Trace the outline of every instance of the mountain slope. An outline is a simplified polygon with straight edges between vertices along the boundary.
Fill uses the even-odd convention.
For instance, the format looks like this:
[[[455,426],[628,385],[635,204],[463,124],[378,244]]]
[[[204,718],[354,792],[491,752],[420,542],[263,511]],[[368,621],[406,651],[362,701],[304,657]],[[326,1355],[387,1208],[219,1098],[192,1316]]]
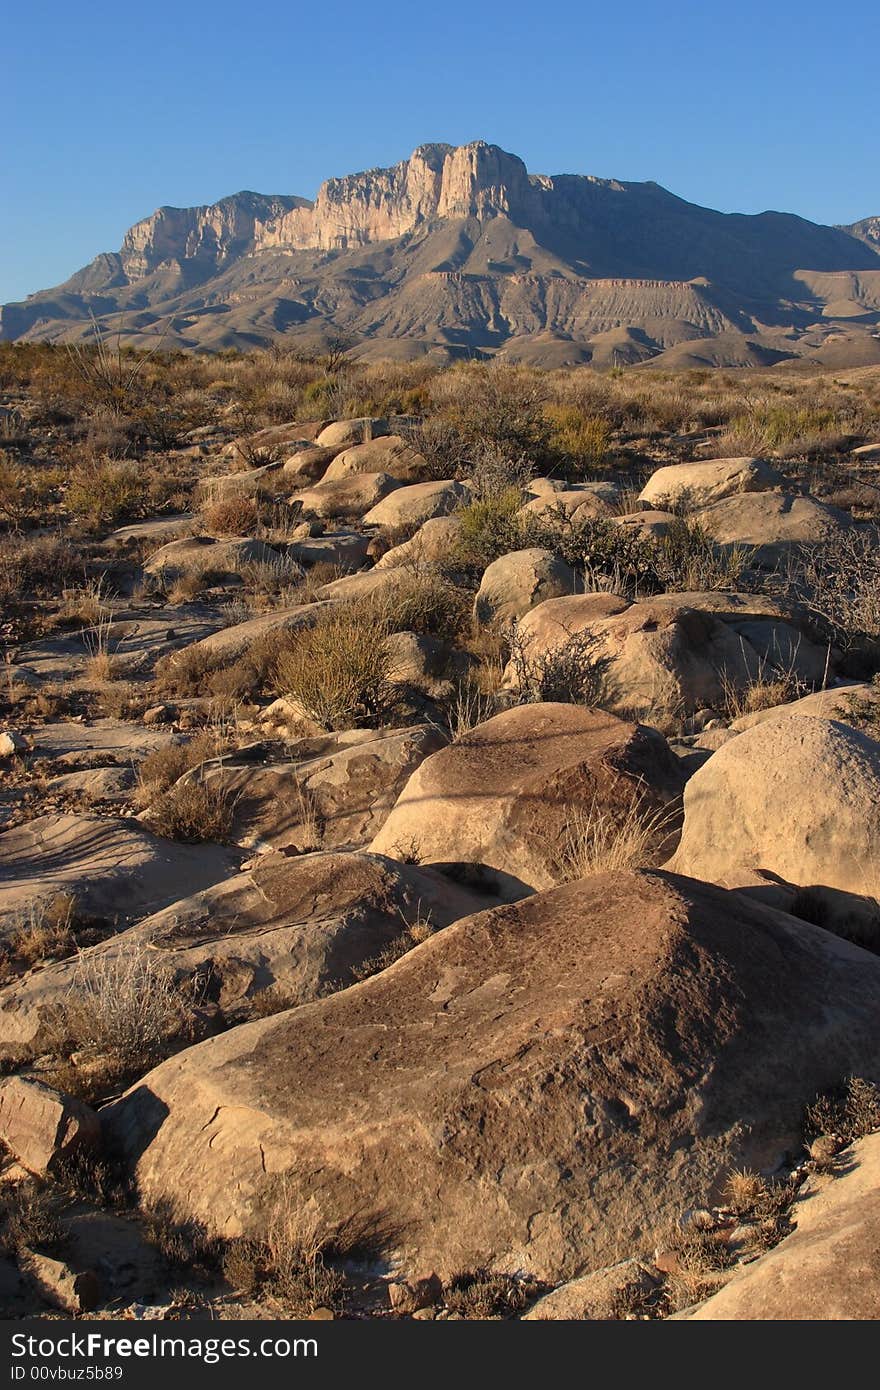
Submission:
[[[871,218],[851,228],[823,227],[785,213],[723,214],[682,200],[654,183],[629,183],[575,175],[531,176],[520,159],[482,141],[460,147],[427,144],[399,165],[325,182],[314,203],[302,198],[239,193],[204,208],[162,208],[130,229],[118,253],[103,253],[64,284],[0,309],[0,339],[77,339],[91,332],[91,315],[135,343],[163,331],[169,344],[206,349],[284,341],[314,347],[337,332],[351,336],[361,356],[498,352],[556,366],[567,361],[630,362],[667,354],[734,365],[801,355],[815,357],[832,341],[855,361],[880,360],[880,241],[874,244]],[[680,345],[705,343],[695,356]]]

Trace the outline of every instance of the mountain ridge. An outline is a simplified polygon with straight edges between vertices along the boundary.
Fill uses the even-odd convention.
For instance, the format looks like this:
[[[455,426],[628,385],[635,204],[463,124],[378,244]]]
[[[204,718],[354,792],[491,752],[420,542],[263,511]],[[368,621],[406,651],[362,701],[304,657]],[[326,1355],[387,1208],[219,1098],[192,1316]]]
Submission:
[[[163,206],[130,227],[119,251],[102,253],[61,285],[0,308],[0,339],[80,339],[92,332],[92,316],[136,343],[163,330],[170,344],[188,348],[252,347],[278,341],[313,349],[332,334],[350,337],[362,357],[501,353],[549,365],[592,360],[598,365],[682,357],[687,364],[754,365],[786,358],[880,360],[880,218],[868,218],[849,227],[822,226],[788,213],[726,214],[685,201],[654,182],[633,183],[587,175],[531,175],[520,158],[482,140],[467,145],[425,144],[400,164],[324,181],[315,199],[246,190],[192,209]]]

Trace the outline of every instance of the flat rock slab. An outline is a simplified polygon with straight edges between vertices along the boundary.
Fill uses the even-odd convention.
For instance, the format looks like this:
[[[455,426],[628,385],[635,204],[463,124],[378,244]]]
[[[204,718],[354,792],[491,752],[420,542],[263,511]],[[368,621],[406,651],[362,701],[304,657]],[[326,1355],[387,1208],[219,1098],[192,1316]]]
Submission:
[[[108,651],[127,678],[149,675],[161,657],[201,640],[224,626],[224,615],[206,605],[194,604],[178,607],[126,611],[115,614],[108,636]],[[83,678],[95,648],[94,629],[87,626],[77,632],[24,645],[17,650],[12,671],[13,679],[22,671],[28,677],[51,682],[75,681]]]
[[[135,820],[102,818],[96,815],[61,814],[41,817],[6,831],[0,838],[0,919],[61,892],[72,893],[83,910],[102,918],[125,923],[155,911],[182,896],[222,880],[237,869],[237,857],[217,845],[183,845],[154,836]]]
[[[175,735],[167,730],[129,723],[107,718],[87,724],[72,721],[38,725],[30,731],[34,757],[60,763],[69,768],[127,767],[153,752],[177,741]]]
[[[498,901],[489,893],[466,887],[432,868],[399,864],[382,856],[351,853],[321,852],[302,856],[266,855],[249,870],[182,899],[86,951],[88,960],[114,962],[146,945],[180,980],[202,980],[207,1002],[217,1006],[226,1019],[238,1022],[254,1015],[265,990],[280,992],[288,1008],[353,984],[358,970],[390,948],[404,950],[416,945],[410,929],[425,925],[435,931]],[[0,1050],[42,1046],[44,1024],[51,1021],[52,1010],[82,987],[75,958],[50,963],[0,990]]]
[[[106,548],[116,545],[126,545],[132,542],[157,540],[164,542],[186,533],[195,523],[195,515],[191,513],[181,513],[173,515],[155,518],[120,528],[112,532],[103,543]]]

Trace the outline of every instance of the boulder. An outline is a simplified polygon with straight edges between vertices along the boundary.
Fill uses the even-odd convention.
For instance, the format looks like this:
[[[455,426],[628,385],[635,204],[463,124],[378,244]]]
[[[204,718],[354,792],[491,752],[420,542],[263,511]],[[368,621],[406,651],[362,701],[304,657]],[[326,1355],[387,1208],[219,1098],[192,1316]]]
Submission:
[[[186,575],[221,574],[238,574],[245,566],[278,562],[279,553],[261,541],[250,538],[217,539],[206,536],[198,536],[169,542],[154,553],[144,565],[144,573],[159,576],[167,583]]]
[[[199,780],[222,789],[234,802],[232,837],[241,846],[258,850],[290,848],[300,852],[316,848],[359,847],[368,844],[382,826],[409,778],[423,759],[445,745],[445,736],[434,726],[424,724],[401,729],[357,730],[338,735],[305,739],[289,748],[289,760],[261,765],[231,756],[211,761],[184,774],[184,781]]]
[[[76,1271],[64,1262],[52,1258],[44,1254],[26,1250],[19,1257],[20,1266],[24,1275],[43,1300],[73,1317],[93,1311],[99,1305],[101,1293],[100,1282],[94,1270]]]
[[[290,631],[302,626],[310,626],[325,605],[319,602],[274,609],[240,623],[224,627],[182,650],[186,652],[196,649],[219,662],[231,662],[244,652],[256,641],[263,638],[266,634],[278,630]]]
[[[222,1020],[236,1022],[256,1016],[267,990],[279,1008],[307,1002],[354,983],[362,971],[369,973],[431,933],[498,901],[487,881],[469,886],[430,868],[401,864],[381,856],[356,853],[322,852],[291,856],[279,853],[259,857],[250,869],[208,889],[193,893],[84,952],[91,969],[117,971],[126,955],[145,950],[183,982],[199,981],[203,1009],[217,1009]],[[25,1047],[33,1051],[46,1043],[59,1009],[83,987],[76,958],[52,962],[0,989],[0,1052],[11,1056]]]
[[[791,1215],[796,1229],[774,1248],[738,1270],[720,1291],[698,1306],[675,1315],[677,1320],[877,1320],[880,1315],[880,1288],[876,1279],[880,1256],[880,1134],[874,1133],[859,1140],[839,1156],[840,1177],[810,1179],[800,1191]]]
[[[614,1261],[618,1248],[638,1248],[645,1232],[712,1198],[733,1166],[774,1167],[784,1152],[800,1144],[803,1106],[853,1069],[872,1077],[880,1066],[880,960],[818,929],[711,886],[651,871],[601,875],[458,921],[357,987],[208,1040],[164,1062],[101,1114],[106,1137],[132,1172],[143,1201],[167,1202],[179,1220],[194,1219],[221,1236],[262,1232],[280,1183],[288,1202],[320,1211],[326,1232],[367,1230],[394,1260],[398,1279],[433,1270],[444,1280],[462,1270],[522,1271],[557,1284]]]
[[[415,569],[442,566],[448,562],[460,538],[460,522],[457,516],[452,515],[439,517],[426,521],[411,539],[386,551],[376,562],[376,569],[389,569],[407,565]]]
[[[27,750],[27,744],[23,737],[15,730],[5,729],[0,732],[0,758],[8,759]]]
[[[253,497],[266,489],[274,490],[282,477],[280,463],[270,463],[259,467],[247,469],[233,473],[207,476],[200,479],[196,488],[196,498],[200,504],[205,505],[240,497]]]
[[[690,779],[684,798],[684,825],[680,843],[669,868],[715,882],[738,866],[767,870],[796,885],[822,884],[858,894],[880,895],[880,871],[876,851],[880,829],[880,744],[853,728],[828,718],[777,718],[748,729],[718,750]]]
[[[552,599],[535,607],[517,622],[519,654],[505,669],[503,685],[514,690],[552,654],[562,654],[572,643],[584,644],[585,636],[593,638],[588,657],[601,667],[605,689],[604,704],[649,720],[670,715],[684,717],[702,708],[723,708],[732,693],[743,693],[753,682],[778,670],[805,682],[821,679],[828,668],[828,650],[812,642],[782,609],[759,597],[751,604],[738,595],[664,594],[633,604],[613,595],[593,594]]]
[[[386,473],[348,475],[332,481],[319,483],[310,488],[295,494],[290,500],[301,502],[303,512],[326,518],[343,517],[360,518],[400,484]]]
[[[783,563],[792,550],[829,541],[854,526],[851,517],[844,511],[810,497],[776,491],[756,493],[743,493],[728,497],[696,510],[692,515],[709,533],[716,543],[729,546],[736,545],[754,551],[753,562],[760,567],[772,569]]]
[[[628,534],[638,536],[647,541],[659,541],[665,539],[679,519],[672,513],[659,510],[646,510],[644,511],[611,518],[612,523],[620,527]]]
[[[366,561],[369,541],[367,536],[355,532],[342,531],[294,541],[287,546],[287,554],[298,563],[307,568],[320,563],[331,566],[347,573],[359,570]]]
[[[404,416],[393,416],[388,418],[374,417],[363,417],[336,421],[324,427],[317,436],[315,442],[323,447],[329,447],[341,451],[366,442],[397,433],[406,426],[417,423],[414,417]]]
[[[710,460],[703,462],[674,464],[657,469],[642,489],[638,500],[645,506],[664,510],[686,503],[690,507],[703,506],[716,501],[743,493],[757,493],[780,487],[783,483],[782,475],[765,460],[752,457],[736,457]]]
[[[420,525],[439,516],[445,516],[467,501],[470,495],[466,485],[452,480],[420,483],[398,488],[366,513],[362,519],[365,526],[373,525],[392,528],[405,525]]]
[[[400,435],[387,435],[347,448],[335,456],[323,477],[326,482],[358,473],[384,472],[404,483],[416,484],[424,479],[428,466],[424,457],[408,445]]]
[[[523,1315],[523,1320],[617,1320],[621,1315],[620,1309],[632,1301],[638,1302],[656,1290],[659,1283],[657,1276],[645,1263],[636,1259],[629,1259],[564,1284],[539,1299],[529,1311]]]
[[[327,420],[286,422],[266,427],[254,433],[242,436],[226,445],[222,451],[223,456],[240,460],[256,450],[266,450],[278,453],[290,452],[299,445],[312,444],[327,424]]]
[[[482,624],[504,621],[519,617],[538,604],[547,600],[574,593],[578,586],[577,576],[572,568],[561,558],[539,547],[509,552],[494,561],[484,571],[474,605],[475,618]]]
[[[575,524],[594,517],[609,517],[612,513],[612,508],[617,499],[618,491],[613,484],[581,484],[564,490],[543,492],[526,503],[519,511],[522,516],[553,514],[562,514],[566,520]]]
[[[738,717],[729,726],[733,733],[740,733],[779,717],[806,716],[831,719],[860,729],[874,737],[880,729],[880,688],[871,682],[848,684],[818,691],[795,700]]]
[[[223,879],[235,870],[234,855],[216,845],[183,845],[154,836],[135,820],[84,814],[47,814],[5,831],[0,838],[0,919],[63,892],[72,894],[82,912],[112,921],[124,922],[158,909],[183,895]]]
[[[304,483],[314,483],[323,477],[327,468],[335,456],[335,450],[304,443],[285,459],[282,468],[285,478]]]
[[[565,865],[559,860],[574,813],[595,803],[611,816],[625,816],[636,803],[655,810],[675,802],[685,782],[682,771],[662,736],[652,730],[625,722],[603,712],[572,705],[546,703],[516,707],[489,719],[425,760],[408,781],[370,849],[400,858],[410,847],[422,862],[459,860],[479,862],[505,876],[511,894],[550,886],[562,877]]]
[[[96,1151],[100,1140],[100,1129],[96,1113],[84,1102],[32,1079],[20,1076],[10,1076],[0,1080],[0,1139],[24,1168],[43,1179],[67,1160]]]

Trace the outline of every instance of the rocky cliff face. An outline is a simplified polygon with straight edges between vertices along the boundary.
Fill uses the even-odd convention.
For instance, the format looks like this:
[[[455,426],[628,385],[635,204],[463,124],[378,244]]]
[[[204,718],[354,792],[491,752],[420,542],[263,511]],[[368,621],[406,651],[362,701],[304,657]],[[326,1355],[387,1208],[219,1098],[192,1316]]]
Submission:
[[[522,160],[482,141],[460,147],[436,144],[419,147],[408,160],[390,168],[325,181],[312,208],[297,208],[281,216],[259,234],[259,249],[344,249],[399,237],[434,219],[485,218],[498,215],[527,217],[536,200]]]
[[[845,229],[871,245],[880,248],[880,216],[874,216],[861,220]]]
[[[139,279],[152,273],[167,261],[207,261],[215,268],[255,248],[266,225],[299,206],[309,206],[307,200],[295,197],[267,196],[243,192],[223,199],[213,205],[190,208],[163,207],[130,228],[124,239],[120,253],[123,271],[129,280]]]

